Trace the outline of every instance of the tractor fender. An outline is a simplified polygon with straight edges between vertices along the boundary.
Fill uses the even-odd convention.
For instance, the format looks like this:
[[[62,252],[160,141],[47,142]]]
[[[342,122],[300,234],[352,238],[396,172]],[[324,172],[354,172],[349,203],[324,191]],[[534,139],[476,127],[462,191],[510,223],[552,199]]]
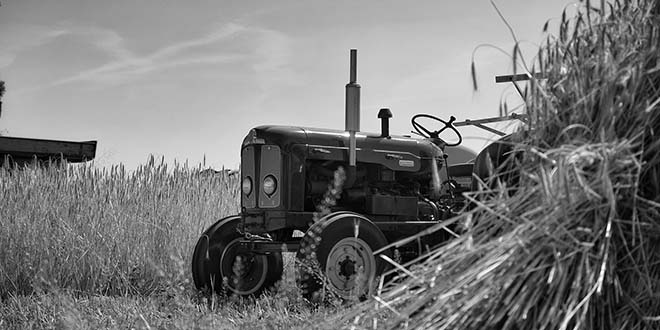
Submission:
[[[215,237],[216,233],[222,233],[221,227],[222,228],[238,221],[242,218],[238,215],[231,215],[233,216],[228,216],[217,221],[201,234],[195,247],[192,258],[192,271],[194,283],[198,289],[201,289],[207,285],[206,274],[207,276],[206,262],[209,258],[209,249],[214,242],[212,241],[219,239]],[[229,233],[226,230],[225,233]]]
[[[321,237],[328,235],[326,229],[332,226],[332,231],[337,230],[343,234],[348,236],[357,235],[361,236],[365,234],[372,237],[371,238],[376,245],[374,251],[390,243],[385,235],[375,223],[364,215],[349,211],[338,211],[326,215],[310,227],[301,241],[300,249],[297,257],[302,258],[306,254],[314,250],[321,242]],[[379,265],[379,271],[382,271],[386,266],[383,261],[376,255]],[[379,253],[391,257],[391,252],[389,249]],[[335,236],[335,233],[331,233],[330,236]],[[355,220],[358,220],[357,227]]]
[[[201,238],[205,238],[209,241],[213,238],[217,231],[224,226],[225,226],[234,221],[239,221],[240,223],[241,217],[240,215],[232,215],[220,219],[217,221],[212,225],[205,230],[200,237],[201,240]]]

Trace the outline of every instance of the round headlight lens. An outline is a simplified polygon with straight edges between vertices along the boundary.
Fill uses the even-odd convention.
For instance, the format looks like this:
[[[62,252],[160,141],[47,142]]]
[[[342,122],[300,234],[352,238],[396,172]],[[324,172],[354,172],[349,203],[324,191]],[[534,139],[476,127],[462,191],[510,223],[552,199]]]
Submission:
[[[264,178],[263,185],[263,189],[264,193],[268,196],[270,196],[274,194],[277,188],[277,181],[274,176],[270,175],[269,175]]]
[[[242,182],[242,192],[247,196],[249,196],[251,193],[253,188],[252,179],[249,177],[245,177]]]

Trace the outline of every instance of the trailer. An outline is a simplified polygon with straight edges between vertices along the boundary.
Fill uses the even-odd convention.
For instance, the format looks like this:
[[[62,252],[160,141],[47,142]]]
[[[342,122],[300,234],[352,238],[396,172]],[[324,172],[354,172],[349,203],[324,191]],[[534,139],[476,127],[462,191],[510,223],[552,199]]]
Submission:
[[[7,163],[14,165],[23,165],[35,161],[40,161],[45,162],[52,161],[56,162],[61,161],[66,161],[70,163],[76,163],[88,161],[94,159],[96,153],[97,141],[85,141],[79,142],[28,138],[16,137],[0,136],[0,165],[4,165]]]

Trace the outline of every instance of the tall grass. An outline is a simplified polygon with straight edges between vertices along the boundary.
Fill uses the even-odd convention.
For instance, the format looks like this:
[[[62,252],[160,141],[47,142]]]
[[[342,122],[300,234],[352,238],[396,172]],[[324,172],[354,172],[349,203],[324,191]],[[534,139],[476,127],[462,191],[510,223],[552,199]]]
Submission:
[[[173,167],[153,159],[131,172],[120,165],[107,168],[96,168],[93,164],[34,166],[18,169],[0,168],[0,329],[52,328],[73,329],[192,329],[287,329],[294,326],[305,328],[333,312],[332,308],[313,308],[303,300],[295,281],[292,255],[285,259],[285,272],[276,292],[255,298],[196,296],[190,276],[191,255],[198,236],[216,220],[239,211],[239,177],[224,171],[215,174],[204,171],[201,165],[192,167],[175,163]]]
[[[481,329],[660,329],[660,145],[660,3],[652,0],[618,0],[595,7],[587,0],[573,19],[563,15],[558,34],[550,37],[539,51],[535,67],[522,67],[529,72],[540,72],[547,80],[532,79],[527,86],[525,98],[530,125],[518,133],[515,148],[519,157],[509,158],[520,175],[516,186],[507,186],[507,182],[493,182],[469,197],[477,207],[462,216],[468,230],[460,238],[434,250],[375,298],[331,320],[334,325],[339,321],[366,328]]]
[[[61,289],[76,292],[107,295],[148,294],[178,286],[190,287],[188,272],[190,256],[199,234],[215,220],[238,211],[238,178],[223,171],[214,175],[200,174],[201,166],[194,167],[178,164],[170,167],[162,161],[158,162],[152,157],[149,162],[130,172],[121,165],[97,169],[93,164],[71,165],[30,166],[20,169],[0,168],[0,279],[0,297]]]

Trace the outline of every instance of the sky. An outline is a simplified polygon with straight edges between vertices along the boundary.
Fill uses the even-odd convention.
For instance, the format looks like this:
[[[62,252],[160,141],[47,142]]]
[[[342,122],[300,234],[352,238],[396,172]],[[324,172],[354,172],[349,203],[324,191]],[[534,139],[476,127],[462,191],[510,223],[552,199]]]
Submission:
[[[186,162],[216,168],[239,168],[241,141],[252,127],[268,124],[344,129],[344,95],[349,76],[349,49],[358,49],[358,81],[361,87],[361,131],[380,132],[378,109],[385,107],[392,109],[391,134],[411,134],[410,117],[422,112],[446,119],[453,115],[460,120],[497,116],[500,100],[507,100],[510,108],[523,102],[510,84],[494,84],[494,76],[514,72],[510,54],[516,42],[489,0],[442,1],[346,0],[319,1],[137,0],[0,0],[0,79],[6,82],[0,126],[2,135],[78,141],[98,140],[96,163],[104,166],[122,163],[129,169],[145,163],[151,153],[170,162]],[[494,2],[515,32],[529,64],[544,35],[542,27],[549,19],[552,32],[564,9],[574,10],[576,2],[560,0],[499,0]],[[466,146],[478,152],[493,137],[480,129],[460,128]],[[473,92],[470,65],[474,54],[479,90]],[[511,124],[497,127],[512,131]]]

